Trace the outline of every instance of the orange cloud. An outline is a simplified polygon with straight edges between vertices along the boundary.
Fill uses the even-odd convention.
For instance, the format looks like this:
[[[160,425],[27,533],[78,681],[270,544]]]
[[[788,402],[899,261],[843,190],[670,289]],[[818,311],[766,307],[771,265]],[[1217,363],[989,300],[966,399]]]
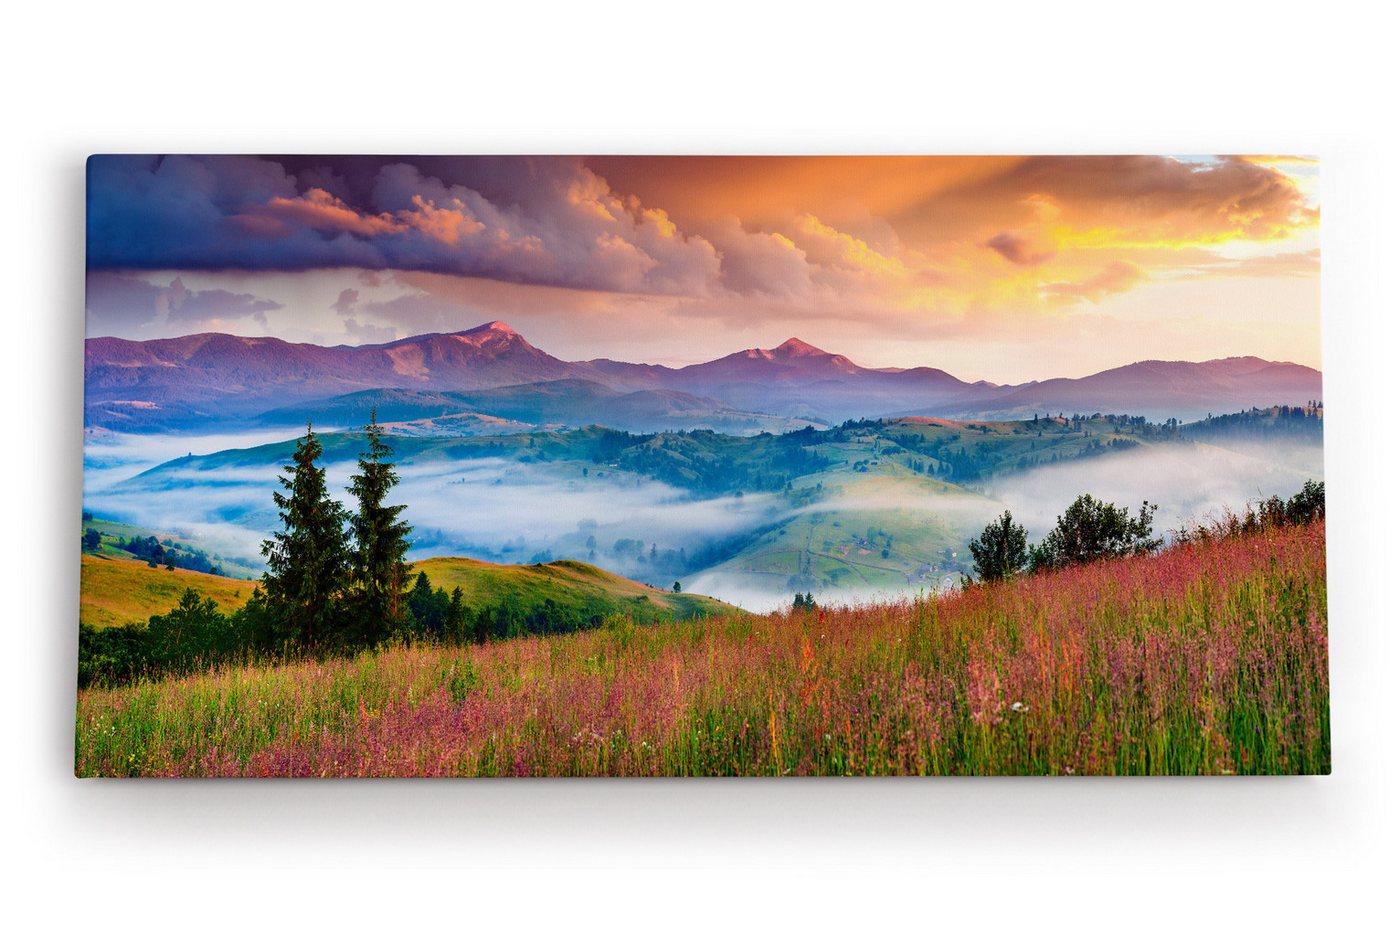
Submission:
[[[1132,243],[1213,243],[1234,239],[1270,240],[1316,224],[1316,216],[1294,179],[1276,168],[1229,156],[1216,162],[1192,164],[1158,156],[1064,156],[1027,158],[997,174],[962,185],[909,205],[891,219],[902,238],[916,245],[970,236],[989,237],[1002,230],[1024,228],[1054,220],[1073,238]]]
[[[1199,266],[1183,270],[1183,275],[1223,276],[1232,277],[1302,277],[1319,275],[1321,267],[1321,250],[1315,248],[1310,250],[1269,254],[1234,260],[1216,257]]]
[[[294,198],[274,197],[267,202],[267,209],[274,215],[315,230],[343,230],[367,237],[404,231],[407,227],[387,213],[372,215],[358,212],[324,189],[312,188],[302,195]]]
[[[227,163],[200,212],[170,219],[160,249],[210,268],[325,269],[344,267],[420,272],[539,287],[667,297],[666,308],[737,316],[737,320],[829,318],[976,329],[1058,327],[1191,281],[1255,278],[1298,279],[1316,274],[1317,166],[1306,157],[1268,156],[1175,159],[1161,156],[895,157],[603,157],[364,158],[333,166]],[[170,178],[145,165],[128,167],[150,186],[206,178],[186,172]],[[189,245],[191,224],[224,211],[223,222],[204,242]],[[145,244],[135,263],[158,249],[143,241],[113,237],[98,244]],[[153,201],[179,215],[191,201],[186,197]],[[153,228],[146,209],[130,225]],[[136,181],[112,189],[140,189]]]
[[[1054,257],[1056,252],[1054,248],[1035,245],[1031,238],[1013,231],[1005,231],[997,234],[987,241],[985,245],[1000,254],[1009,261],[1018,265],[1039,265]]]
[[[638,196],[645,204],[663,206],[686,227],[717,216],[738,215],[748,224],[771,227],[805,212],[846,222],[849,208],[868,215],[886,216],[951,188],[990,178],[1025,160],[1023,156],[602,156],[583,160],[615,190]]]
[[[864,240],[825,223],[813,215],[807,214],[798,218],[796,234],[797,240],[804,248],[808,256],[826,265],[839,266],[883,276],[904,277],[908,271],[903,261],[896,256],[878,251]]]
[[[436,204],[420,195],[415,195],[412,200],[415,210],[410,212],[401,212],[398,217],[405,223],[414,227],[443,244],[457,245],[463,236],[477,233],[485,229],[485,225],[470,215],[462,201],[458,199],[451,200],[449,207],[438,208]]]
[[[1094,275],[1080,281],[1051,283],[1044,286],[1044,293],[1053,303],[1066,304],[1086,300],[1096,302],[1111,294],[1125,292],[1147,278],[1146,272],[1140,267],[1128,261],[1114,261]]]

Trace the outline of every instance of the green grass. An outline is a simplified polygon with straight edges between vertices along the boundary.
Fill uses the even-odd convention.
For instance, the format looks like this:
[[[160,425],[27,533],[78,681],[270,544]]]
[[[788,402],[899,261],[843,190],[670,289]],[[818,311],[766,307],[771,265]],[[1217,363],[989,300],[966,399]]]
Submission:
[[[450,590],[461,586],[467,607],[496,606],[511,598],[524,610],[551,599],[566,610],[612,613],[650,619],[724,614],[738,610],[720,601],[700,595],[675,594],[638,583],[584,563],[566,560],[534,565],[501,565],[461,558],[435,558],[412,563],[413,573],[426,572],[433,586]],[[196,588],[226,612],[241,606],[251,595],[256,582],[187,571],[156,568],[114,549],[111,556],[88,553],[82,556],[80,599],[80,623],[100,627],[138,623],[173,609],[186,588]]]
[[[642,616],[691,617],[732,612],[738,609],[712,598],[685,593],[677,594],[633,581],[583,562],[565,560],[527,565],[503,565],[462,558],[434,558],[414,562],[413,572],[426,572],[433,585],[450,591],[455,587],[461,587],[468,607],[495,606],[510,598],[527,608],[549,599],[567,609],[582,611],[601,602],[612,612]]]
[[[248,579],[258,577],[259,567],[254,563],[242,558],[232,558],[220,555],[209,555],[205,545],[193,541],[189,538],[136,525],[96,517],[83,521],[82,531],[95,530],[102,536],[101,544],[95,548],[83,547],[83,554],[118,559],[132,559],[133,554],[116,546],[115,541],[119,539],[127,540],[154,537],[163,544],[173,544],[178,551],[186,553],[203,552],[211,563],[221,568],[224,574],[232,573],[230,577]]]
[[[983,498],[960,487],[919,475],[895,460],[885,459],[865,473],[847,474],[839,467],[823,474],[807,476],[794,483],[794,489],[811,489],[819,479],[823,485],[822,499],[806,504],[806,509],[759,537],[718,567],[723,572],[761,576],[779,587],[829,589],[845,588],[897,589],[909,586],[911,579],[931,585],[946,576],[969,571],[966,543],[973,530],[968,518],[985,513]],[[925,510],[903,505],[926,504]]]
[[[221,610],[226,612],[241,606],[251,596],[255,582],[178,569],[152,568],[144,561],[132,558],[129,554],[111,548],[112,555],[84,554],[81,559],[79,620],[83,625],[106,627],[146,622],[152,615],[166,613],[174,607],[185,590],[192,587],[215,601]]]

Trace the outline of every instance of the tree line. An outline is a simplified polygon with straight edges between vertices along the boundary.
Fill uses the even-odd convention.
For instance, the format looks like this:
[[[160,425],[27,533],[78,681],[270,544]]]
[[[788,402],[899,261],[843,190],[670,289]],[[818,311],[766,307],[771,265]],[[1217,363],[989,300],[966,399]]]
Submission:
[[[181,569],[217,575],[225,575],[221,566],[201,550],[187,546],[178,546],[171,540],[159,541],[154,535],[125,537],[117,536],[110,537],[110,546],[146,561],[148,566],[153,568],[163,566],[168,570]],[[84,550],[95,551],[104,545],[104,535],[96,528],[87,527],[81,537]]]
[[[1008,510],[982,530],[981,535],[969,543],[977,578],[982,581],[1006,580],[1022,573],[1036,573],[1105,559],[1152,553],[1162,547],[1164,538],[1153,536],[1152,521],[1158,506],[1143,502],[1135,516],[1129,509],[1083,494],[1069,506],[1040,543],[1029,544],[1025,527],[1017,523]],[[1172,532],[1176,542],[1208,541],[1229,536],[1243,535],[1288,525],[1301,525],[1326,518],[1324,483],[1307,480],[1301,491],[1285,501],[1276,495],[1247,507],[1241,515],[1227,511],[1224,517]]]

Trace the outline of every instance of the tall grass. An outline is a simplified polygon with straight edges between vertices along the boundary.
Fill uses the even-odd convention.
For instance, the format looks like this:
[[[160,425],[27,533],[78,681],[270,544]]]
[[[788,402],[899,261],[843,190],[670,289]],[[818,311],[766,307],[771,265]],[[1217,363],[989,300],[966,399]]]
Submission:
[[[376,651],[348,660],[231,669],[199,676],[80,693],[76,727],[76,772],[85,776],[201,776],[1117,774],[1326,773],[1330,770],[1324,525],[1313,523],[1036,576],[936,599],[828,610],[639,626],[617,618],[598,631],[457,649],[410,647]]]

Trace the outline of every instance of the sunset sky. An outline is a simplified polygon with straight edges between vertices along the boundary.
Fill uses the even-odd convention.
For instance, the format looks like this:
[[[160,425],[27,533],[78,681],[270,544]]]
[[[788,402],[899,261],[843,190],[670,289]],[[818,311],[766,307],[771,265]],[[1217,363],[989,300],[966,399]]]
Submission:
[[[457,331],[502,318],[545,351],[571,361],[599,357],[672,364],[703,361],[746,347],[771,347],[794,335],[868,366],[937,366],[965,379],[1012,381],[1084,374],[1146,358],[1198,360],[1248,354],[1320,367],[1318,164],[1298,156],[778,157],[194,157],[93,157],[88,166],[88,335],[143,339],[213,331],[331,344],[375,343],[428,331]]]

